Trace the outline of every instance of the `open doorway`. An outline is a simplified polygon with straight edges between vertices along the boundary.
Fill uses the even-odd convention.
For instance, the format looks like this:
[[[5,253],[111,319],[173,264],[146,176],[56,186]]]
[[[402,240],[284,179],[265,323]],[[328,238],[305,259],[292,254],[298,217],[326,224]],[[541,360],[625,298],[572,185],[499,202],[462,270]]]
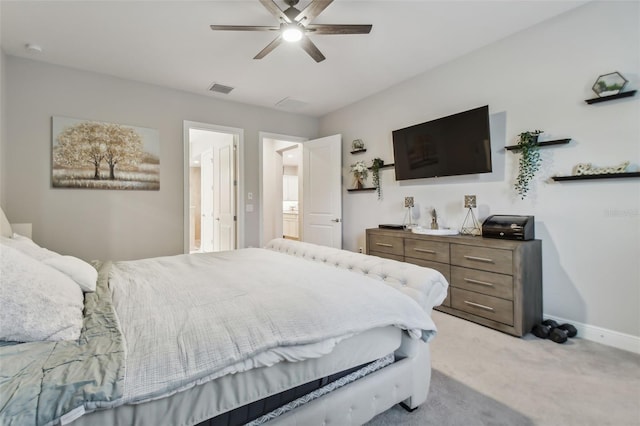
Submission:
[[[238,177],[240,173],[240,158],[239,151],[242,139],[242,130],[206,124],[185,121],[184,127],[185,137],[185,242],[185,253],[232,250],[240,247],[242,225],[239,220],[240,183]]]
[[[260,242],[262,246],[274,238],[287,238],[297,240],[302,240],[303,190],[303,183],[302,148],[301,144],[305,139],[281,135],[260,133],[261,159],[261,225]]]
[[[300,194],[302,187],[299,183],[301,179],[302,161],[301,148],[300,144],[296,143],[277,151],[282,157],[282,237],[286,239],[300,240],[301,229],[300,212],[301,211]]]

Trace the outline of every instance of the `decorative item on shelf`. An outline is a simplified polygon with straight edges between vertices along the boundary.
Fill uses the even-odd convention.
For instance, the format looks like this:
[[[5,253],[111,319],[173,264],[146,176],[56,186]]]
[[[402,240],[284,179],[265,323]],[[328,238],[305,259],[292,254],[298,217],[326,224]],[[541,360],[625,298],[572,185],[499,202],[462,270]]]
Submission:
[[[618,72],[613,72],[604,75],[600,75],[594,84],[592,89],[599,97],[603,97],[615,95],[619,94],[627,83],[629,81]]]
[[[404,228],[407,229],[412,229],[414,226],[412,219],[413,214],[412,212],[414,205],[414,198],[411,196],[407,196],[404,200],[404,206],[407,210],[406,209],[405,217],[403,223]]]
[[[354,139],[352,142],[352,153],[360,152],[361,151],[365,151],[365,147],[364,142],[360,139]]]
[[[365,161],[358,161],[351,165],[351,171],[354,176],[354,183],[356,189],[362,189],[364,186],[364,181],[368,176],[368,169],[364,162]]]
[[[434,209],[432,209],[431,212],[431,216],[432,218],[430,226],[432,230],[436,230],[440,228],[439,227],[437,220],[437,211]]]
[[[570,143],[571,139],[572,138],[565,138],[567,139],[547,140],[541,142],[537,142],[538,147],[546,147],[556,145],[561,145]],[[511,145],[509,146],[505,146],[505,150],[512,151],[519,151],[520,149],[518,145]]]
[[[460,234],[471,235],[481,235],[481,230],[480,225],[476,218],[474,213],[473,208],[477,207],[476,202],[476,195],[464,195],[464,207],[468,209],[467,214],[464,220],[460,230]]]
[[[521,155],[519,162],[519,170],[514,187],[516,191],[523,200],[526,197],[529,190],[529,184],[539,169],[541,164],[538,142],[538,136],[544,131],[538,130],[524,132],[519,134],[517,146]]]
[[[574,167],[573,176],[586,175],[593,175],[612,174],[625,173],[630,163],[629,161],[626,161],[617,166],[607,167],[593,167],[591,163],[580,163]]]
[[[384,161],[377,157],[373,159],[371,168],[372,172],[372,179],[373,185],[376,189],[378,200],[382,200],[380,181],[380,176],[379,172],[380,168],[384,166]]]

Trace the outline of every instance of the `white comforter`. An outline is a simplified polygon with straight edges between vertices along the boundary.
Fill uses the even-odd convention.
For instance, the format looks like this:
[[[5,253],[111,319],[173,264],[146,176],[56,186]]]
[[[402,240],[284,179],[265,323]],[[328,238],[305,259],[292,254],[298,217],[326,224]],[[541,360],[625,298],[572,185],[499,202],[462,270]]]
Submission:
[[[294,360],[320,356],[329,352],[339,340],[372,328],[394,325],[424,338],[435,332],[435,326],[428,314],[413,299],[388,285],[356,273],[264,249],[243,249],[213,254],[184,255],[113,263],[109,278],[116,311],[126,342],[126,363],[124,403],[134,403],[165,396],[226,374],[264,365],[270,365],[283,359]]]

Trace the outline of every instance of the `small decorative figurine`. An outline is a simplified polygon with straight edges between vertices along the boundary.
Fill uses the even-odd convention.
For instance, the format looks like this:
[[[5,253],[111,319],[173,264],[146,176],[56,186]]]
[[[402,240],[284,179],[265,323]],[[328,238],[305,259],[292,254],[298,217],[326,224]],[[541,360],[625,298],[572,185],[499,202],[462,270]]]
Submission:
[[[435,209],[432,209],[431,212],[432,219],[431,224],[431,229],[439,229],[439,226],[437,220],[437,213]]]
[[[468,209],[467,214],[460,230],[460,234],[473,235],[481,235],[481,229],[473,211],[476,206],[476,195],[464,195],[464,207]]]
[[[360,139],[356,139],[352,141],[352,151],[359,151],[364,150],[364,142]]]

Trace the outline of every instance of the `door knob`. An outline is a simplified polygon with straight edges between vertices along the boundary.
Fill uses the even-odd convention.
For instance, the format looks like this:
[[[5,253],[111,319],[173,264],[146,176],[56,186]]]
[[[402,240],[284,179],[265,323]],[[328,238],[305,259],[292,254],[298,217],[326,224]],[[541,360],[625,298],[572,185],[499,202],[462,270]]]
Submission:
[[[338,223],[342,221],[338,218],[330,220],[333,222],[334,222]]]

